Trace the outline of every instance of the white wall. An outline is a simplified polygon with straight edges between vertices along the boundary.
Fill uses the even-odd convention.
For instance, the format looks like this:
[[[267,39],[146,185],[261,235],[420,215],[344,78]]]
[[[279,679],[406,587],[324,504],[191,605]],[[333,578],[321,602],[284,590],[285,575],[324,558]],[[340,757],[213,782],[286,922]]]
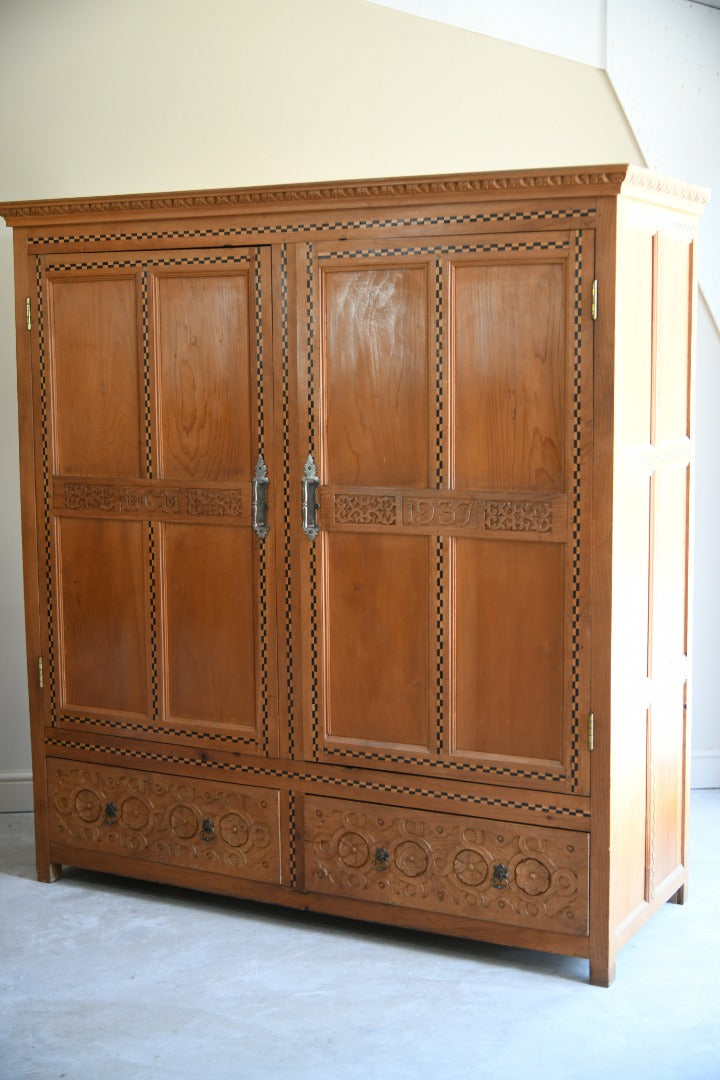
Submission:
[[[24,631],[19,504],[18,439],[16,408],[16,377],[12,351],[14,347],[14,324],[12,238],[10,230],[0,228],[0,697],[0,811],[29,808],[32,804],[29,729]]]
[[[382,6],[451,25],[600,68],[606,67],[606,0],[370,0]]]
[[[641,154],[604,72],[599,68],[409,16],[358,0],[21,0],[0,0],[0,200],[7,200],[418,173],[641,161]],[[10,238],[5,229],[0,230],[0,693],[0,809],[26,805],[29,764],[21,606]],[[548,11],[561,7],[546,0],[533,6]],[[560,22],[571,23],[566,5]]]

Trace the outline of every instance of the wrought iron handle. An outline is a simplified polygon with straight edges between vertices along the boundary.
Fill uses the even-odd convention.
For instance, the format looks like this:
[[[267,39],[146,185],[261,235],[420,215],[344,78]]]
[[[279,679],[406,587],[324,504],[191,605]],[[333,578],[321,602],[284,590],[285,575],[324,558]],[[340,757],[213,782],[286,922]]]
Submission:
[[[104,824],[115,824],[118,819],[118,810],[116,804],[113,802],[108,802],[105,806],[105,811]]]
[[[205,841],[210,841],[214,839],[216,835],[216,827],[214,822],[211,818],[207,818],[202,821],[202,824],[200,834],[201,838]]]
[[[383,847],[376,847],[372,862],[372,864],[374,869],[380,871],[388,871],[390,855],[387,849]]]
[[[503,889],[508,887],[509,883],[509,869],[505,864],[500,863],[493,866],[493,870],[491,882],[492,887],[498,889]]]
[[[268,505],[267,500],[267,493],[269,482],[266,464],[261,453],[258,460],[252,484],[252,527],[260,539],[264,539],[270,530],[267,520]]]
[[[310,540],[314,541],[320,531],[317,522],[318,503],[317,498],[317,489],[319,485],[319,480],[313,456],[309,453],[304,469],[302,481],[302,524],[303,530]]]

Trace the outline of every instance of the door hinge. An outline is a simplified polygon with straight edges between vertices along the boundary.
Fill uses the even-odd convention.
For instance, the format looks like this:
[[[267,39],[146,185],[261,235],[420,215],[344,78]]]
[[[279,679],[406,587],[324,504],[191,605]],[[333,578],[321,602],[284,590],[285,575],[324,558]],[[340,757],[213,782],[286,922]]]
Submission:
[[[26,326],[28,331],[32,330],[31,309],[31,301],[30,297],[26,297]]]
[[[593,751],[594,747],[594,714],[590,711],[588,719],[588,747],[589,751]]]
[[[591,302],[591,316],[593,320],[597,320],[598,312],[598,280],[594,279],[592,283]]]
[[[37,660],[38,672],[38,678],[39,688],[42,689],[44,688],[44,674],[43,659],[41,655]]]

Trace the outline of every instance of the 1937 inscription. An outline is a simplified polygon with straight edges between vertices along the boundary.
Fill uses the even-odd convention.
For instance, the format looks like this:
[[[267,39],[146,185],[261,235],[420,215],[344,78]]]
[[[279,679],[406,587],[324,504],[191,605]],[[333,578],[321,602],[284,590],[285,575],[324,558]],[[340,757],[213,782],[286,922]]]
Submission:
[[[559,523],[562,534],[562,512],[558,523],[555,518],[558,507],[549,499],[488,497],[485,493],[424,492],[420,494],[355,491],[332,491],[332,510],[331,522],[334,527],[377,527],[438,533],[509,534],[555,534]]]
[[[403,500],[404,518],[407,524],[423,526],[433,524],[448,527],[466,527],[470,525],[474,510],[478,507],[480,501],[471,499],[463,500],[455,500],[447,498],[432,499],[426,498],[407,498]]]

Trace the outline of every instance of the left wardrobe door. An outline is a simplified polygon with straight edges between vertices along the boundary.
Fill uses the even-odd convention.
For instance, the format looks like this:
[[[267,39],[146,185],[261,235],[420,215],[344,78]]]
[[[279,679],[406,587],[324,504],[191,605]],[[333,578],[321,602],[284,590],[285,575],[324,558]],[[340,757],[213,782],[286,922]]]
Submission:
[[[41,460],[38,488],[39,557],[48,721],[55,727],[135,738],[180,742],[264,755],[277,753],[273,530],[272,380],[263,368],[272,353],[269,254],[266,248],[43,256],[37,264],[38,320],[37,453]]]

